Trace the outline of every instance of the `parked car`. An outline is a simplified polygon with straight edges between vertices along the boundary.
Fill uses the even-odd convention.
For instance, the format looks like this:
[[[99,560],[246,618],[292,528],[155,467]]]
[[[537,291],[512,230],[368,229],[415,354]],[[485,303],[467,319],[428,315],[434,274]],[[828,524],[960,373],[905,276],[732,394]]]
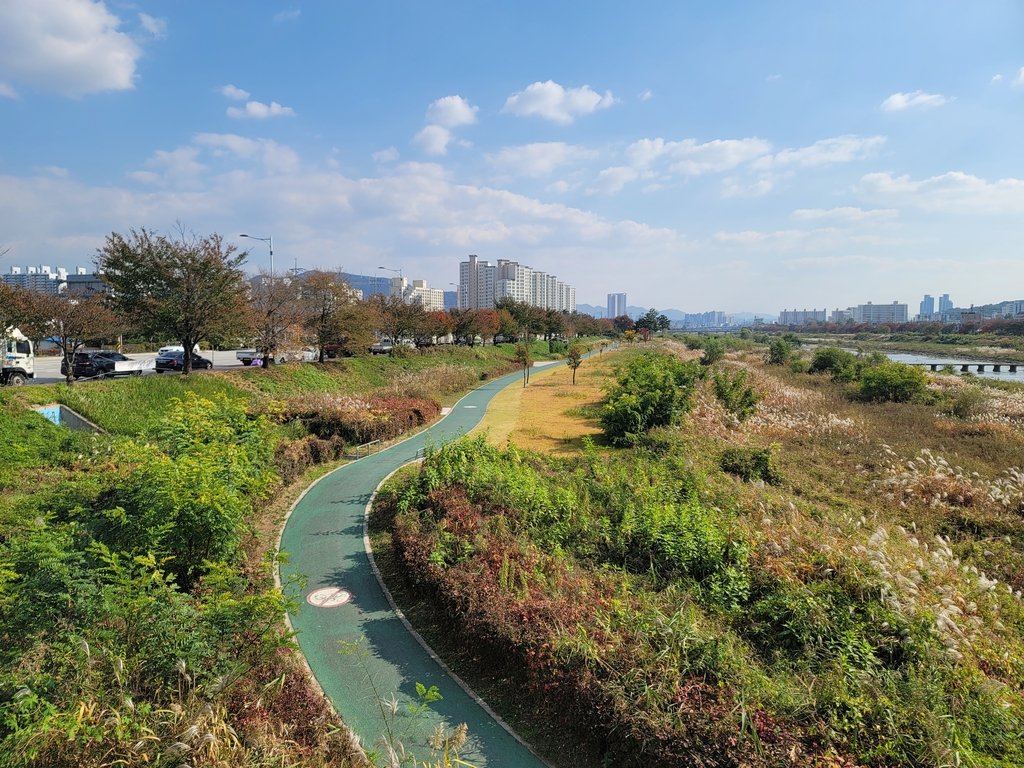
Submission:
[[[162,347],[158,350],[157,355],[162,356],[168,353],[178,351],[183,351],[184,349],[182,345],[178,344],[179,345],[170,345]],[[194,354],[199,355],[200,353],[200,349],[198,344],[195,344],[193,350]]]
[[[393,349],[393,345],[389,342],[383,341],[375,344],[369,347],[369,352],[372,354],[390,354]]]
[[[80,350],[75,355],[72,362],[72,374],[75,379],[101,377],[109,378],[119,375],[141,375],[142,367],[138,362],[114,350]],[[61,374],[67,376],[67,365],[65,360],[61,362]]]
[[[156,359],[155,367],[157,373],[162,373],[166,371],[179,372],[183,370],[184,365],[185,353],[181,350],[176,350],[160,355]],[[192,366],[193,370],[213,369],[213,365],[212,361],[197,354],[192,354]]]

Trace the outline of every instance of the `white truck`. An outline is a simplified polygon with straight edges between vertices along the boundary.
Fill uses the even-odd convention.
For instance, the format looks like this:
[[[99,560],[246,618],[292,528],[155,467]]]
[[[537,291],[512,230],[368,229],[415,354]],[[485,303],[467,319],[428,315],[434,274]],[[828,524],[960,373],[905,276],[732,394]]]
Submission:
[[[9,328],[0,337],[0,386],[21,386],[35,376],[34,365],[35,358],[33,343],[16,328]]]
[[[276,351],[273,357],[274,364],[283,364],[289,362],[313,362],[318,360],[318,352],[310,347],[303,347],[299,349],[281,349]],[[255,349],[236,350],[236,358],[245,366],[251,366],[258,359],[261,366],[264,355]]]

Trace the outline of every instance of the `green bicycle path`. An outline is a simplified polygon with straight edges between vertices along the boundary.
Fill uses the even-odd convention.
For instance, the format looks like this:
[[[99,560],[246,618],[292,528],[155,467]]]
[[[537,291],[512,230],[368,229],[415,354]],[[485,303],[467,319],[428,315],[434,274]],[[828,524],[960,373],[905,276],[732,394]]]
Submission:
[[[305,601],[291,621],[301,650],[321,687],[350,727],[358,733],[367,749],[378,748],[387,726],[378,701],[394,697],[398,703],[398,714],[388,716],[395,739],[422,761],[432,756],[427,740],[441,721],[447,730],[461,723],[468,724],[469,740],[460,753],[461,758],[480,768],[543,768],[544,763],[500,725],[446,673],[408,631],[390,605],[372,569],[363,541],[364,510],[376,488],[388,474],[418,457],[428,439],[436,445],[470,430],[481,421],[490,400],[502,389],[521,378],[520,372],[487,383],[461,399],[449,414],[425,432],[378,453],[340,467],[311,487],[295,506],[286,523],[281,540],[281,551],[289,554],[290,562],[281,568],[282,581],[297,573],[308,577],[305,595],[322,588],[341,588],[352,594],[350,601],[338,607],[318,608]],[[431,704],[429,710],[413,717],[408,706],[416,701],[416,683],[437,687],[444,698]],[[341,655],[342,643],[360,643],[358,652]]]

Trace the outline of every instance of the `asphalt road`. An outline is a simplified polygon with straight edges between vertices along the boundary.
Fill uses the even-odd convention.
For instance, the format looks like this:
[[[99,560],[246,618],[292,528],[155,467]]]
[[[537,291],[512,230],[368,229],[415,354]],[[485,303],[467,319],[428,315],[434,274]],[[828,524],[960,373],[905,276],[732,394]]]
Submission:
[[[29,381],[30,384],[51,384],[64,381],[64,377],[60,375],[61,357],[42,356],[35,359],[35,378]],[[214,370],[242,367],[240,363],[235,356],[235,350],[225,350],[221,351],[203,350],[200,354],[214,363]],[[131,359],[140,361],[155,360],[157,353],[139,353],[127,355]],[[156,375],[154,371],[147,371],[142,375]]]

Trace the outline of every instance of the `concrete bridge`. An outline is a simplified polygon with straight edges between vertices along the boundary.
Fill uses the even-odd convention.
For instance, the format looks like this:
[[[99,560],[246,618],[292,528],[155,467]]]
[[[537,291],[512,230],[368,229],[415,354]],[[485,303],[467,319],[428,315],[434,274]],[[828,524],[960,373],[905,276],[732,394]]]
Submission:
[[[910,364],[929,367],[931,371],[937,371],[948,366],[956,367],[959,366],[960,372],[969,372],[973,367],[979,373],[983,373],[988,368],[997,373],[1006,368],[1009,373],[1016,373],[1018,369],[1018,365],[1024,365],[1015,363],[945,363],[921,362]]]

